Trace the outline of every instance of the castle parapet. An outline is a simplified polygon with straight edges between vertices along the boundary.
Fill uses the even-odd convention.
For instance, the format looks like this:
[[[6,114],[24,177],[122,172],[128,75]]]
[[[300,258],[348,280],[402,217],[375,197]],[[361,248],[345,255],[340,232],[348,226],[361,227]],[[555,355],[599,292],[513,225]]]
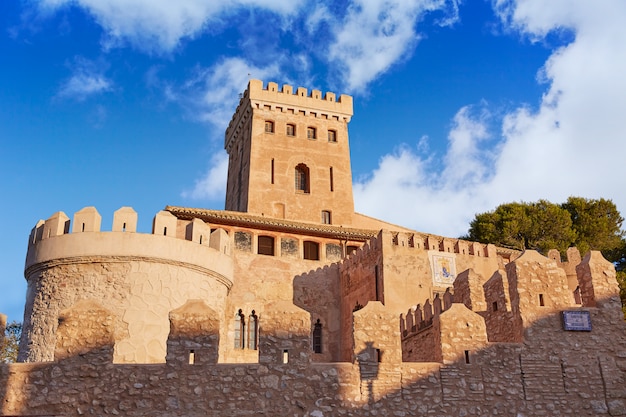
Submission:
[[[447,238],[434,235],[425,235],[420,233],[406,232],[387,232],[383,234],[383,244],[395,247],[402,247],[419,250],[434,251],[464,255],[470,255],[478,257],[488,257],[493,258],[497,256],[497,249],[495,245],[491,244],[484,244],[477,242],[470,242],[458,239]]]
[[[319,117],[341,121],[348,123],[353,113],[353,101],[351,96],[341,94],[337,100],[335,93],[324,93],[315,89],[310,92],[305,87],[298,87],[295,92],[291,85],[283,85],[281,90],[276,82],[269,82],[265,89],[261,80],[253,79],[249,81],[248,87],[242,96],[234,116],[231,120],[225,134],[225,148],[229,150],[229,138],[234,137],[240,127],[242,120],[249,116],[243,109],[249,105],[255,108],[267,108],[273,111],[286,112],[291,112],[309,117]]]

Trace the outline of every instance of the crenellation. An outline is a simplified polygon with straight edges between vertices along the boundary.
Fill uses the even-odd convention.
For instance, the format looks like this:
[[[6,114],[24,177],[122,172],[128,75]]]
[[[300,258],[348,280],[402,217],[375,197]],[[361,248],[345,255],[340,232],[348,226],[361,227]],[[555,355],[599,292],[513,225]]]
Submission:
[[[137,226],[138,216],[136,211],[130,207],[122,207],[115,211],[113,216],[112,231],[115,232],[129,232],[133,233],[137,231]]]
[[[70,219],[64,212],[60,211],[55,213],[49,218],[45,222],[43,230],[43,234],[42,239],[45,239],[57,236],[60,236],[69,233],[70,227]]]
[[[72,233],[85,232],[99,232],[101,225],[101,216],[98,212],[95,207],[91,206],[82,209],[75,213],[73,220]]]

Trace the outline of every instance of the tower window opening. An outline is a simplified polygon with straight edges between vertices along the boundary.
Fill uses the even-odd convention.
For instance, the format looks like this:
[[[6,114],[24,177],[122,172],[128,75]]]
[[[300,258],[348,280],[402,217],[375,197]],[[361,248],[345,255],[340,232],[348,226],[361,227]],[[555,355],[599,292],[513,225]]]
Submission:
[[[309,177],[309,168],[303,164],[298,164],[295,169],[295,187],[296,191],[304,193],[310,193],[309,184],[310,184]]]
[[[304,241],[303,243],[304,255],[304,259],[311,260],[319,260],[319,245],[317,242],[309,241]]]
[[[465,362],[466,364],[470,364],[470,352],[469,350],[465,350],[464,353],[465,358]]]
[[[327,210],[323,210],[321,213],[322,221],[323,224],[332,224],[331,221],[331,212]]]
[[[331,142],[337,142],[337,132],[334,130],[328,130],[328,141]]]
[[[274,122],[272,121],[265,121],[265,133],[274,133]]]
[[[271,164],[271,184],[273,184],[275,183],[274,170],[274,160],[272,157]]]
[[[544,296],[543,294],[539,294],[539,305],[541,306],[545,306]]]
[[[294,124],[287,124],[286,127],[286,132],[287,136],[295,136],[296,129]]]
[[[330,167],[329,170],[329,175],[330,187],[330,191],[333,192],[334,190],[334,180],[333,171],[333,167]]]
[[[313,352],[316,353],[322,353],[322,325],[319,318],[317,321],[314,325],[313,336]]]
[[[195,351],[190,349],[188,359],[188,364],[192,365],[195,364]]]
[[[316,128],[312,127],[307,127],[307,138],[313,140],[317,139],[316,138]]]

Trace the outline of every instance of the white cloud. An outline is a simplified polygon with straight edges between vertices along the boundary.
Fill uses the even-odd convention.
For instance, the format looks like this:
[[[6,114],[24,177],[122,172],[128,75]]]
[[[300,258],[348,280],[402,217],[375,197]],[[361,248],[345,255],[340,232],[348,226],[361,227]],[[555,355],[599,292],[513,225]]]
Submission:
[[[226,187],[228,166],[228,155],[224,150],[216,153],[212,156],[210,166],[204,176],[197,180],[192,190],[183,192],[182,197],[198,200],[223,200],[226,191]]]
[[[329,49],[329,60],[338,64],[348,91],[360,91],[370,82],[386,71],[395,63],[410,56],[420,37],[416,30],[416,25],[426,12],[441,10],[449,14],[439,23],[449,25],[458,19],[457,1],[433,0],[354,0],[350,5],[343,21],[335,23],[334,39]]]
[[[228,1],[182,0],[173,1],[167,0],[39,0],[40,9],[48,13],[61,7],[77,5],[90,13],[105,30],[108,36],[107,43],[112,45],[127,42],[140,49],[157,52],[167,52],[177,47],[181,39],[194,37],[211,24],[219,25],[219,19],[243,7],[266,9],[281,15],[288,16],[298,8],[300,2],[287,0],[234,0]]]
[[[90,96],[105,92],[111,91],[113,87],[113,83],[103,75],[104,71],[98,64],[80,57],[75,59],[72,69],[73,73],[67,80],[63,82],[57,94],[58,97],[75,99],[81,101]]]
[[[221,132],[225,130],[239,101],[239,95],[243,93],[242,86],[247,86],[249,78],[264,79],[270,79],[278,75],[279,71],[276,64],[266,67],[257,67],[240,58],[227,58],[212,67],[197,69],[196,73],[181,89],[178,98],[184,104],[191,107],[194,117],[202,121],[208,122]]]
[[[626,4],[622,0],[591,2],[525,0],[513,1],[496,0],[494,6],[507,27],[539,41],[553,31],[571,30],[576,35],[572,43],[554,51],[541,70],[543,79],[548,83],[539,108],[535,111],[521,107],[503,117],[497,146],[490,146],[494,138],[490,138],[484,112],[475,115],[463,108],[455,116],[446,154],[442,159],[426,159],[407,149],[384,157],[372,177],[354,184],[357,210],[427,232],[456,236],[466,233],[469,220],[477,213],[492,209],[505,202],[545,198],[558,203],[573,195],[591,198],[611,198],[622,213],[626,213],[626,176],[620,172],[626,148],[626,76],[626,27],[622,24],[626,16]]]

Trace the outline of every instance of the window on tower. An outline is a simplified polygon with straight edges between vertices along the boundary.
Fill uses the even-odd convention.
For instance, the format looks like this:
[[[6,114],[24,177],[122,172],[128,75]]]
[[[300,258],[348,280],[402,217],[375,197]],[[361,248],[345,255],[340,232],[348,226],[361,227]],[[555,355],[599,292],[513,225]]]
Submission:
[[[327,210],[323,210],[321,213],[322,223],[325,224],[331,224],[331,212]]]
[[[296,129],[294,124],[287,124],[286,127],[286,132],[287,136],[295,136]]]
[[[310,189],[309,184],[310,184],[309,173],[309,168],[304,164],[298,164],[295,169],[295,188],[297,192],[306,193],[310,193]]]
[[[312,140],[316,139],[316,128],[312,127],[307,127],[307,138]]]
[[[265,121],[265,132],[268,133],[274,133],[274,122],[272,121]]]
[[[328,141],[331,142],[337,142],[337,132],[334,130],[328,130]]]

